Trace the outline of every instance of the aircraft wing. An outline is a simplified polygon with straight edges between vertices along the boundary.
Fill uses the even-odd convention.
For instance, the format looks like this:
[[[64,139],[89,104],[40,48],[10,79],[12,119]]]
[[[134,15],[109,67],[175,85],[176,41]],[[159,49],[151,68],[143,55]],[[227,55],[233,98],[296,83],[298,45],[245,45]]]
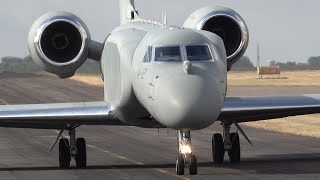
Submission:
[[[28,128],[51,129],[60,129],[65,128],[69,125],[70,126],[87,125],[125,125],[114,116],[107,103],[102,101],[103,102],[92,102],[70,103],[46,104],[10,105],[0,105],[0,127]]]
[[[224,105],[219,120],[224,121],[237,123],[255,121],[271,119],[280,118],[291,116],[310,114],[320,113],[320,94],[316,94],[312,95],[288,96],[281,96],[259,97],[226,97]]]

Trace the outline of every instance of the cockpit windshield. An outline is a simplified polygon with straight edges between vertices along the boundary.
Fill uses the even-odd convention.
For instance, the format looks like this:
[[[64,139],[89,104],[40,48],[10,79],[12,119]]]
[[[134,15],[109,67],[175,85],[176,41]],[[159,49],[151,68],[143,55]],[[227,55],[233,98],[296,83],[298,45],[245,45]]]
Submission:
[[[187,55],[187,59],[190,61],[200,61],[211,60],[212,58],[209,48],[207,45],[194,45],[190,46],[186,46]]]
[[[181,62],[182,60],[181,55],[180,46],[171,46],[169,47],[156,47],[155,50],[155,61],[170,62]]]

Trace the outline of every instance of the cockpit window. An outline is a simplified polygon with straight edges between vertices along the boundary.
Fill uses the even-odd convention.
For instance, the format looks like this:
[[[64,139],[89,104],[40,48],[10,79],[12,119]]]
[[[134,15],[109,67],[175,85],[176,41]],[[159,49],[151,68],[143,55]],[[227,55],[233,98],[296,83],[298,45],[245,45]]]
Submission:
[[[209,48],[207,45],[195,45],[191,46],[186,46],[187,55],[187,59],[190,61],[200,61],[211,60],[212,58]]]
[[[143,59],[143,62],[146,63],[150,62],[152,53],[152,47],[148,47],[148,49]]]
[[[180,46],[171,46],[169,47],[156,47],[155,50],[155,61],[170,62],[177,62],[182,61],[181,55]]]

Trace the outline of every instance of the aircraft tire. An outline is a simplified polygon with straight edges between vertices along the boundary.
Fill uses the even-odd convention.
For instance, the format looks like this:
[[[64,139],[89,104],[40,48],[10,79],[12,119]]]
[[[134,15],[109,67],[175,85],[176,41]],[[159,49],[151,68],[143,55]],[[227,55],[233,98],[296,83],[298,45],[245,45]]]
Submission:
[[[214,164],[218,165],[223,163],[224,159],[224,144],[223,139],[221,134],[217,133],[213,135],[212,140],[212,152],[213,160]]]
[[[62,168],[69,168],[70,166],[71,157],[70,152],[69,143],[68,139],[60,139],[59,142],[59,167]]]
[[[231,132],[230,137],[232,144],[232,149],[228,151],[229,158],[231,163],[236,163],[240,162],[241,157],[240,146],[240,142],[238,133],[232,133]]]
[[[179,154],[176,160],[176,174],[179,175],[184,175],[184,158],[182,154]]]
[[[189,174],[192,175],[196,175],[197,173],[197,159],[195,155],[191,155],[190,159]]]
[[[76,166],[79,168],[85,168],[86,166],[87,161],[86,152],[86,143],[84,138],[77,138],[76,142],[77,152],[76,157],[75,155]]]

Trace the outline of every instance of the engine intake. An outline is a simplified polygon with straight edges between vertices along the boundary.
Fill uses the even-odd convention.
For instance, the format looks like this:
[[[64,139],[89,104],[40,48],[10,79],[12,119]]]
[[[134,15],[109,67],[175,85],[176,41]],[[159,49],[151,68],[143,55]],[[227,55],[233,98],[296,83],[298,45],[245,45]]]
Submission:
[[[75,72],[85,61],[88,57],[89,50],[88,46],[91,41],[90,34],[86,25],[79,17],[67,12],[50,12],[40,17],[31,27],[28,38],[29,48],[30,53],[35,62],[41,66],[47,71],[57,75],[62,78],[67,78],[72,76]]]
[[[200,9],[191,14],[185,22],[182,27],[208,31],[216,34],[221,37],[224,43],[226,51],[227,59],[228,69],[231,69],[231,66],[241,58],[245,52],[247,48],[249,40],[249,32],[244,20],[242,18],[238,13],[231,9],[223,7],[207,7]]]

